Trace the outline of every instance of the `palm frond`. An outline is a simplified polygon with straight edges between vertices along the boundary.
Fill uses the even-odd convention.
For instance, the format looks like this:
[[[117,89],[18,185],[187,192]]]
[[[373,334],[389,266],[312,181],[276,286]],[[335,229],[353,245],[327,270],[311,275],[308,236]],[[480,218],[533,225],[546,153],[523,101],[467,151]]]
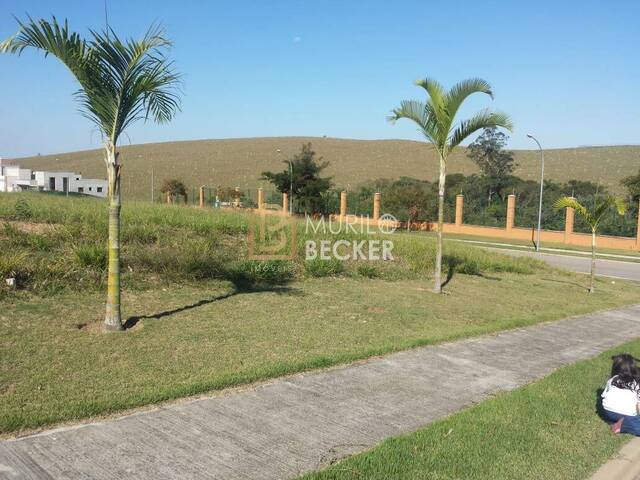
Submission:
[[[501,127],[510,130],[513,128],[511,120],[507,114],[500,112],[494,112],[485,110],[478,113],[469,119],[461,121],[449,136],[449,148],[452,149],[459,145],[463,141],[471,135],[481,129],[495,127]]]
[[[558,199],[554,204],[555,209],[573,208],[589,225],[592,229],[596,229],[605,213],[610,209],[614,208],[619,215],[623,215],[626,211],[627,206],[624,200],[611,196],[607,196],[601,201],[596,203],[592,211],[590,210],[575,199],[575,198],[566,196]]]
[[[434,79],[428,77],[415,81],[416,85],[424,89],[428,95],[428,103],[431,107],[433,128],[433,142],[439,150],[444,150],[446,142],[446,138],[451,125],[452,119],[448,116],[448,112],[446,106],[446,91],[442,85]]]
[[[20,27],[18,33],[0,44],[0,52],[19,54],[27,48],[34,48],[56,57],[66,65],[80,84],[80,88],[75,94],[82,114],[96,124],[108,140],[115,145],[126,128],[136,121],[151,119],[156,122],[167,122],[181,109],[178,91],[180,76],[174,71],[173,64],[165,56],[166,49],[171,45],[160,26],[152,25],[142,39],[122,41],[112,29],[101,32],[91,31],[92,40],[88,41],[69,31],[67,20],[61,26],[54,16],[51,21],[42,20],[34,21],[30,16],[28,22],[18,22]]]
[[[626,211],[626,202],[613,196],[606,196],[601,202],[597,202],[594,208],[592,215],[598,224],[604,215],[608,210],[613,209],[620,215],[624,215]]]
[[[401,102],[400,107],[393,110],[390,116],[386,118],[393,123],[402,118],[413,121],[418,127],[419,131],[423,134],[428,141],[434,142],[437,132],[435,128],[435,118],[430,104],[415,100],[406,100]]]
[[[493,93],[490,84],[485,80],[478,78],[470,78],[462,81],[453,86],[447,93],[445,97],[445,103],[448,115],[451,120],[453,120],[463,102],[471,95],[475,93],[483,93],[489,95],[493,100]]]
[[[584,206],[573,197],[563,196],[557,200],[554,204],[554,209],[559,209],[572,208],[581,216],[586,220],[591,217],[591,215],[587,208]]]

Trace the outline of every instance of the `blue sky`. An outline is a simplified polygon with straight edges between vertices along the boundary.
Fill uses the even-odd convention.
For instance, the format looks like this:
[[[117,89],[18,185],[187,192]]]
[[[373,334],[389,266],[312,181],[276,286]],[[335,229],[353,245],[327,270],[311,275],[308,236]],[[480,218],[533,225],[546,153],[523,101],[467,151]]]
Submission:
[[[481,2],[272,0],[240,1],[139,1],[108,0],[109,23],[122,36],[140,36],[153,21],[161,21],[175,44],[173,52],[177,67],[184,75],[183,110],[169,126],[139,125],[129,130],[126,143],[212,138],[304,135],[370,139],[383,138],[422,139],[410,123],[389,124],[384,117],[404,98],[422,98],[422,91],[411,82],[428,74],[448,86],[464,77],[479,76],[491,81],[496,99],[474,97],[461,115],[489,105],[511,114],[515,125],[510,144],[511,148],[531,148],[526,132],[532,131],[546,147],[640,143],[640,69],[637,52],[640,29],[640,1],[485,1]],[[29,51],[19,57],[0,55],[0,156],[10,157],[100,147],[100,136],[78,112],[71,96],[76,87],[69,73],[55,60]],[[17,28],[11,14],[68,18],[72,28],[85,33],[87,28],[104,26],[104,0],[0,0],[0,38],[13,34]]]

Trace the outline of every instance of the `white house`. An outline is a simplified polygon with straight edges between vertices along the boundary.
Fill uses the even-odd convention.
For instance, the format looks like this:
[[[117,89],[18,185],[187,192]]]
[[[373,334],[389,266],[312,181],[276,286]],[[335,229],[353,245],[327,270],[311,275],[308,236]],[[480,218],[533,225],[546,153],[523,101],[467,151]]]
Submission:
[[[23,169],[16,165],[9,165],[7,161],[0,158],[0,192],[11,192],[29,190],[66,192],[76,193],[100,197],[106,197],[107,191],[107,181],[102,179],[83,179],[81,174],[77,174],[73,172],[45,171],[32,171],[28,169]]]
[[[16,165],[10,164],[4,159],[0,158],[0,191],[5,192],[14,192],[29,189],[32,185],[35,186],[35,183],[32,184],[32,172],[28,169],[23,169]]]

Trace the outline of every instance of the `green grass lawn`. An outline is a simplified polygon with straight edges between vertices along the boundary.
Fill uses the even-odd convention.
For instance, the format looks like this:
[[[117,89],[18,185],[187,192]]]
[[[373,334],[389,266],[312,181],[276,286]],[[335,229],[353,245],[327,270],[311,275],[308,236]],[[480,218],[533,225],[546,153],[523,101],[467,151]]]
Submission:
[[[541,273],[528,275],[504,273],[488,277],[457,275],[448,287],[449,295],[438,296],[430,292],[431,281],[419,280],[390,281],[358,278],[308,279],[268,291],[237,293],[228,282],[207,281],[200,284],[175,285],[143,291],[124,292],[124,318],[154,316],[161,318],[141,318],[132,329],[120,334],[99,334],[104,299],[102,293],[66,293],[45,298],[3,302],[0,317],[1,366],[0,371],[0,431],[8,432],[120,410],[312,368],[321,367],[374,355],[431,343],[517,327],[637,301],[637,286],[621,282],[599,282],[596,294],[588,295],[574,276]],[[567,298],[580,299],[569,303]]]
[[[607,425],[597,416],[595,408],[598,390],[606,381],[610,368],[612,354],[625,351],[640,356],[640,339],[605,353],[596,358],[566,367],[537,382],[508,393],[502,394],[468,409],[432,424],[414,433],[385,441],[378,447],[340,462],[323,471],[304,476],[304,480],[354,479],[383,480],[460,480],[510,480],[523,478],[545,480],[585,480],[631,437],[611,435]]]

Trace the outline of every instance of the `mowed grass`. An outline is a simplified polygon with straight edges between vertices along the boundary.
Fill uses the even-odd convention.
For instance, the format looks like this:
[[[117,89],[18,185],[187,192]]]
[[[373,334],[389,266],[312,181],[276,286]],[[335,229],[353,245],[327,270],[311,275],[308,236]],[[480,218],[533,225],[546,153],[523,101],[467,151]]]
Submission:
[[[7,432],[115,411],[273,377],[310,368],[316,368],[431,343],[517,327],[637,301],[637,286],[599,281],[597,293],[588,296],[572,276],[500,274],[490,278],[460,275],[450,285],[448,295],[438,296],[430,292],[431,282],[420,280],[389,281],[351,278],[309,279],[271,290],[238,293],[230,283],[213,281],[194,285],[178,285],[141,292],[126,292],[123,298],[125,319],[139,318],[134,327],[120,334],[102,334],[91,325],[102,320],[104,297],[100,294],[65,294],[37,300],[3,303],[0,315],[1,362],[0,375],[0,431]]]
[[[149,172],[152,164],[156,169],[156,198],[160,198],[159,189],[163,179],[181,178],[191,190],[202,185],[232,187],[239,186],[244,190],[254,190],[259,186],[270,186],[259,178],[264,170],[284,170],[283,159],[299,151],[302,143],[311,142],[317,153],[330,163],[327,172],[338,186],[346,187],[381,178],[397,178],[407,176],[433,181],[437,179],[438,163],[436,152],[424,142],[400,140],[360,140],[312,137],[268,137],[260,138],[226,139],[172,142],[125,146],[120,149],[124,164],[122,190],[125,199],[151,200]],[[567,181],[571,179],[594,181],[614,192],[622,192],[621,179],[637,171],[640,158],[640,146],[608,146],[545,150],[545,172],[548,178],[558,181]],[[26,168],[82,172],[86,178],[105,178],[105,168],[101,149],[77,152],[46,155],[16,160]],[[539,152],[535,150],[519,150],[514,153],[517,164],[515,174],[526,179],[537,180],[539,176]],[[453,153],[448,166],[449,173],[476,174],[477,169],[463,148]]]
[[[616,353],[629,352],[636,356],[640,355],[640,340],[636,340],[592,359],[563,368],[535,383],[496,397],[430,425],[414,433],[385,441],[378,447],[340,462],[323,471],[303,476],[303,480],[348,480],[357,479],[380,480],[511,480],[515,479],[548,480],[582,480],[588,478],[631,437],[625,435],[614,436],[596,413],[596,402],[599,390],[607,379],[611,366],[611,356]]]

